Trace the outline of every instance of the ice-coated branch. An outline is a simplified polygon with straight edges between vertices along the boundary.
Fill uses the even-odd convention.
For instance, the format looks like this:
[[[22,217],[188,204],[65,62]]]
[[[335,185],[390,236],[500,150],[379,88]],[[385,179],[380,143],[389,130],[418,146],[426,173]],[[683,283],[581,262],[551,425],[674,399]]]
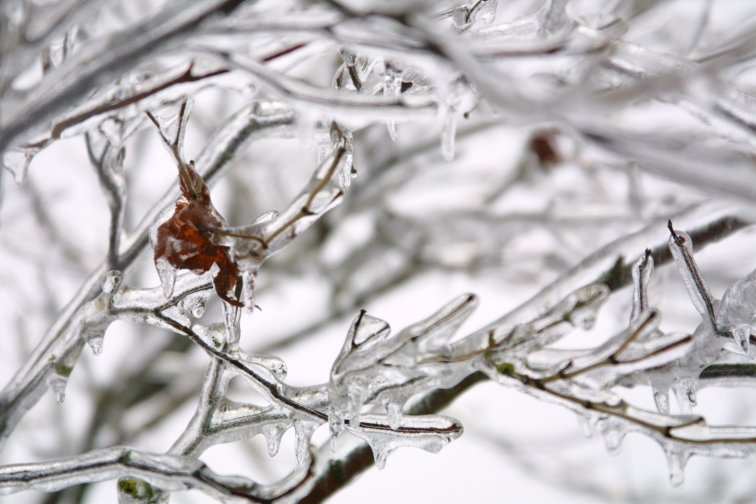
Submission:
[[[105,7],[109,2],[102,0],[75,1],[61,2],[54,7],[38,5],[30,2],[25,4],[21,16],[11,21],[9,12],[4,11],[0,14],[4,22],[4,33],[0,40],[1,47],[4,54],[14,53],[12,58],[4,58],[3,70],[0,74],[0,90],[4,95],[19,73],[30,67],[40,51],[46,49],[56,38],[69,32],[99,9]],[[8,10],[15,8],[11,6]]]
[[[511,335],[512,328],[536,318],[547,307],[554,307],[569,294],[582,286],[593,285],[605,285],[611,292],[632,284],[632,259],[627,263],[625,258],[637,258],[639,250],[650,248],[656,266],[672,262],[672,256],[669,249],[665,219],[651,224],[637,232],[623,236],[594,252],[557,279],[544,287],[535,295],[507,314],[457,344],[466,346],[468,352],[488,348],[491,337],[496,341],[502,341]],[[684,222],[695,240],[703,246],[709,243],[714,243],[750,224],[750,220],[709,203],[689,207],[675,217],[675,222]]]
[[[328,462],[317,466],[314,471],[315,475],[311,484],[306,486],[303,492],[296,493],[303,503],[316,503],[321,502],[351,482],[357,475],[373,466],[375,462],[374,454],[367,442],[357,442],[333,455],[331,446],[326,446],[321,449],[319,456],[319,460],[328,458]],[[404,414],[411,415],[425,415],[437,412],[449,405],[452,401],[475,385],[488,379],[483,373],[477,372],[472,374],[453,387],[445,389],[436,389],[425,395],[406,409]]]
[[[221,363],[212,365],[206,376],[203,398],[216,396],[224,390],[230,376],[222,374],[229,371],[243,377],[271,402],[272,408],[243,407],[222,401],[202,401],[187,431],[190,436],[202,425],[208,426],[211,441],[216,430],[221,433],[241,424],[247,415],[250,428],[245,431],[247,436],[265,433],[266,423],[260,420],[267,417],[268,421],[279,421],[282,425],[274,429],[279,439],[283,432],[298,421],[319,424],[324,423],[330,416],[321,410],[329,401],[323,386],[305,387],[292,387],[284,383],[285,371],[281,369],[279,360],[236,354],[223,350],[223,341],[218,336],[197,334],[193,329],[166,317],[161,317],[165,323],[182,332],[212,357]],[[394,435],[407,437],[407,445],[419,444],[426,447],[425,437],[434,442],[433,448],[446,439],[446,443],[461,434],[461,426],[449,419],[432,417],[408,418],[404,420],[375,415],[365,416],[356,415],[347,422],[348,427],[368,436]],[[175,445],[174,450],[193,452],[201,449],[197,442],[180,441]],[[213,420],[213,410],[223,408],[224,413]],[[387,448],[375,447],[387,453],[403,443]],[[209,330],[218,333],[223,328],[217,327]],[[378,402],[374,393],[369,402]]]
[[[131,95],[113,100],[98,103],[82,110],[77,110],[55,122],[51,129],[50,139],[58,139],[65,130],[100,115],[106,114],[139,102],[180,84],[192,83],[225,74],[229,71],[223,68],[203,73],[198,73],[194,70],[194,66],[191,62],[186,70],[174,77],[164,78],[154,78],[142,83]],[[153,84],[151,80],[159,80]]]
[[[214,498],[222,501],[268,503],[284,497],[295,490],[309,478],[312,467],[306,466],[297,473],[279,482],[268,485],[261,485],[243,477],[219,475],[195,458],[186,456],[153,454],[126,447],[113,447],[76,456],[39,463],[0,467],[0,494],[7,495],[30,489],[53,491],[79,484],[119,479],[119,492],[137,498],[142,497],[139,493],[139,482],[132,478],[138,478],[162,488],[173,491],[197,489]]]
[[[632,268],[633,287],[633,304],[630,318],[631,322],[638,318],[641,313],[648,309],[649,305],[648,298],[648,286],[654,266],[654,261],[651,249],[646,249],[644,255],[636,261]]]
[[[686,287],[693,302],[699,312],[711,326],[712,328],[716,329],[715,317],[712,299],[700,272],[697,267],[693,258],[692,241],[691,237],[686,233],[679,232],[674,229],[671,219],[667,224],[671,235],[670,242],[670,248],[673,258],[680,266],[683,272]]]
[[[211,0],[129,4],[99,0],[44,2],[14,0],[0,4],[0,160],[21,185],[32,158],[39,164],[74,145],[85,146],[93,184],[69,182],[78,169],[65,159],[55,172],[32,172],[27,192],[5,187],[0,256],[4,321],[15,316],[20,350],[28,354],[0,394],[0,444],[14,433],[24,443],[23,420],[47,389],[62,403],[72,372],[95,406],[78,433],[60,421],[60,445],[37,447],[34,435],[24,445],[40,462],[0,466],[0,492],[56,491],[47,502],[85,501],[86,484],[114,479],[122,502],[164,501],[173,493],[191,488],[219,501],[322,502],[370,466],[383,467],[394,450],[411,446],[435,453],[463,434],[463,424],[442,408],[484,379],[575,412],[587,432],[601,434],[610,453],[619,450],[626,432],[636,432],[656,441],[667,455],[673,483],[680,483],[689,456],[744,457],[756,454],[756,427],[715,425],[697,412],[698,391],[706,387],[752,387],[753,300],[756,296],[756,273],[697,264],[697,251],[753,224],[756,108],[748,71],[756,46],[752,21],[705,0],[683,15],[662,2],[621,2],[594,7],[555,0],[536,2],[384,2]],[[269,485],[215,473],[200,460],[219,444],[239,444],[261,435],[271,457],[292,430],[296,461],[285,478]],[[304,384],[288,376],[289,364],[272,353],[306,340],[308,351],[329,349],[327,381]],[[492,322],[461,333],[480,299],[447,286],[484,278],[501,287],[503,304]],[[81,360],[85,344],[99,356],[123,330],[141,339],[133,354]],[[407,290],[406,309],[436,304],[427,314],[411,313],[415,322],[392,332],[392,297]],[[175,428],[166,454],[123,447],[146,441],[156,425]],[[654,276],[660,268],[669,268],[691,299],[669,300]],[[669,332],[664,317],[677,300],[697,319],[681,332]],[[63,247],[69,231],[88,276],[61,270],[72,262]],[[68,211],[85,193],[99,183],[98,211]],[[751,238],[740,232],[724,252],[745,263]],[[90,219],[102,228],[98,249],[72,228]],[[150,140],[159,138],[171,155],[170,167],[154,166]],[[655,411],[631,402],[620,388],[636,388],[654,401]],[[150,177],[167,173],[174,179],[168,191],[156,198]],[[53,323],[29,352],[27,345],[45,318]],[[581,348],[566,348],[580,330],[592,330]],[[325,334],[339,339],[310,347],[309,338]],[[151,244],[155,270],[140,269]],[[246,157],[250,141],[274,138]],[[317,430],[333,439],[314,449]],[[66,421],[71,399],[65,406],[52,404]],[[173,414],[194,407],[191,420]],[[88,250],[102,250],[99,267]],[[149,285],[156,270],[161,286]]]
[[[564,388],[560,390],[548,386],[541,381],[515,372],[508,367],[499,366],[502,376],[493,378],[507,386],[516,386],[536,397],[555,402],[586,416],[588,425],[601,431],[610,452],[618,450],[625,434],[630,431],[641,432],[656,440],[666,451],[670,466],[670,478],[677,486],[683,482],[685,463],[692,454],[714,457],[750,457],[756,449],[756,427],[714,427],[706,425],[702,417],[681,415],[667,416],[633,407],[616,396],[599,394],[597,400],[573,392],[579,389]]]
[[[279,98],[293,103],[295,107],[300,105],[332,115],[340,120],[357,119],[364,120],[413,118],[414,119],[429,118],[436,114],[436,99],[426,96],[406,96],[392,97],[337,93],[330,90],[314,88],[306,83],[278,74],[255,60],[236,54],[220,53],[210,48],[197,47],[198,50],[215,56],[228,65],[246,72],[255,77],[255,80]]]
[[[56,71],[48,73],[40,84],[20,104],[3,114],[0,138],[0,152],[4,152],[7,147],[15,142],[17,138],[37,128],[55,114],[84,96],[94,88],[104,83],[168,45],[189,35],[198,25],[218,15],[229,15],[243,4],[245,0],[210,0],[201,2],[182,2],[168,6],[154,17],[138,25],[101,40],[93,41],[75,58],[68,61]]]
[[[0,394],[0,440],[5,440],[22,416],[42,395],[55,367],[49,363],[62,358],[76,358],[85,342],[77,337],[69,337],[77,328],[72,322],[85,305],[97,297],[102,290],[107,271],[104,264],[92,274],[36,347],[26,362],[16,373]],[[214,135],[196,162],[197,170],[209,184],[217,180],[229,166],[230,162],[252,141],[261,137],[285,134],[294,123],[294,115],[289,109],[279,103],[257,102],[242,110]],[[131,234],[120,254],[122,267],[126,273],[131,269],[137,256],[146,248],[148,231],[157,217],[175,198],[175,189],[170,189]],[[59,374],[67,377],[74,368],[70,362],[57,370],[64,372]]]
[[[166,303],[156,288],[149,291],[124,290],[114,306],[104,313],[96,300],[80,309],[77,321],[60,333],[61,337],[44,348],[44,364],[37,367],[36,376],[40,378],[53,377],[52,384],[59,388],[64,386],[85,340],[100,342],[109,323],[117,318],[151,322],[161,327],[172,328],[180,324],[162,312],[168,308],[174,306],[187,294],[181,294],[182,289],[177,289],[177,295],[172,302]],[[303,206],[297,206],[283,215],[284,219],[274,219],[254,243],[266,244],[270,250],[276,251],[284,242],[304,230],[301,224],[295,232],[292,226],[318,215],[329,208],[335,198],[339,197],[341,189],[331,188],[323,207],[311,208],[317,196],[323,195],[329,180],[336,177],[343,166],[339,162],[345,149],[341,147],[337,159],[329,164],[324,177],[314,176],[310,186],[303,194]],[[12,393],[18,393],[18,388],[8,388],[4,398],[8,407],[3,409],[3,413],[16,420],[4,422],[5,429],[11,429],[19,417],[32,403],[15,402]],[[19,379],[35,390],[35,395],[27,394],[23,395],[25,402],[35,398],[44,391],[45,381],[28,381],[32,376],[20,374]],[[203,154],[196,162],[200,169],[205,168],[206,177],[212,177],[220,167],[212,157],[208,158]],[[218,137],[220,146],[234,151],[240,147],[239,138],[221,133]],[[293,120],[291,115],[285,113],[267,124],[263,113],[261,126],[278,126],[288,124]],[[186,289],[188,293],[200,293],[207,288],[204,280],[199,283],[192,284]],[[253,124],[242,123],[245,129],[237,133],[251,135],[260,124],[256,120]],[[186,317],[185,310],[179,309],[178,315]],[[268,112],[276,113],[279,109],[274,108]],[[232,122],[236,127],[241,124]],[[80,334],[87,334],[81,339]]]
[[[617,450],[627,430],[638,430],[650,436],[663,446],[670,461],[670,476],[678,484],[682,481],[685,462],[694,453],[710,456],[745,456],[756,449],[756,428],[709,427],[701,424],[702,418],[694,416],[677,418],[639,409],[626,403],[613,394],[607,394],[583,385],[570,389],[558,384],[603,367],[618,368],[621,374],[633,373],[637,366],[653,368],[674,360],[691,345],[691,336],[675,335],[645,342],[641,334],[657,335],[658,315],[647,311],[644,316],[633,318],[636,328],[619,335],[595,352],[596,356],[582,356],[582,364],[575,364],[574,357],[551,367],[557,372],[539,376],[531,371],[518,371],[518,365],[500,359],[507,351],[497,352],[495,347],[508,339],[498,340],[491,328],[463,338],[452,347],[451,352],[464,352],[467,359],[479,359],[489,378],[552,402],[556,402],[592,419],[592,428],[600,428],[610,449]],[[551,299],[555,292],[562,292],[567,281],[579,282],[592,277],[613,292],[631,284],[634,270],[649,268],[645,264],[653,257],[657,267],[672,262],[672,255],[663,232],[664,222],[659,222],[639,232],[607,245],[571,272],[546,288],[499,321],[521,320],[526,313],[534,313]],[[318,466],[315,482],[303,502],[314,502],[335,492],[374,462],[367,443],[351,447],[329,466]],[[688,230],[700,246],[716,242],[747,225],[749,221],[727,214],[701,219],[700,207],[678,216],[679,220],[698,220],[698,226]],[[522,327],[531,327],[526,332],[546,345],[566,333],[552,324],[564,323],[571,318],[576,322],[586,319],[579,309],[584,304],[573,299],[567,305],[556,303],[556,307],[567,306],[569,315],[562,314],[557,307],[553,313],[560,313],[559,322],[550,319],[548,313]],[[471,386],[487,378],[473,367],[453,387],[421,396],[415,404],[423,405],[424,411],[437,411]],[[699,374],[703,380],[728,374],[732,376],[750,375],[749,369],[739,366],[725,367],[715,366]],[[638,264],[624,262],[622,252],[644,243],[647,247]],[[633,350],[631,345],[635,339],[641,340],[640,354]],[[555,390],[549,387],[549,382],[558,382]],[[620,355],[624,352],[628,353],[623,364]],[[501,327],[500,322],[492,324],[492,328]],[[490,358],[499,364],[492,367]]]
[[[115,145],[105,138],[104,135],[92,132],[86,135],[87,152],[91,163],[95,169],[101,186],[106,197],[111,215],[106,266],[108,270],[121,270],[119,253],[125,213],[125,183],[123,171],[123,166],[125,151],[122,146]]]

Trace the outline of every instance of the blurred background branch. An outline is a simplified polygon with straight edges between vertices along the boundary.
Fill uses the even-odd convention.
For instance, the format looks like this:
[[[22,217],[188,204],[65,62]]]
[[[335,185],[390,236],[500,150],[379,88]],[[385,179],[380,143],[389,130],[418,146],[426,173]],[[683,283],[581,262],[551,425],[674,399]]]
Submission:
[[[513,500],[537,502],[560,494],[561,501],[734,501],[754,492],[727,458],[752,456],[756,442],[753,402],[754,241],[756,8],[746,2],[549,0],[399,1],[213,0],[194,1],[14,0],[0,5],[0,321],[4,330],[0,371],[0,493],[37,502],[204,502],[208,499],[261,502],[411,499],[412,489],[437,501],[454,501],[454,490],[430,488],[402,473],[454,471],[452,452],[469,448],[463,477],[443,478],[475,501],[498,491],[492,475],[530,473]],[[596,443],[580,439],[577,424],[600,436],[612,455],[624,444],[626,452],[608,464],[602,447],[589,455],[598,477],[576,479],[569,462]],[[391,460],[375,480],[355,476]],[[554,456],[539,448],[546,438],[557,440]],[[428,459],[403,446],[443,453]]]

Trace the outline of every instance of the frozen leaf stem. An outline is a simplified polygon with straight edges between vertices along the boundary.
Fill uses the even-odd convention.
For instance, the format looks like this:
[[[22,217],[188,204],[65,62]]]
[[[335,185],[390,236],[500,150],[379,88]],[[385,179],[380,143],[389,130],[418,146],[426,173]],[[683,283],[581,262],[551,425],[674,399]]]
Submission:
[[[67,337],[75,328],[71,322],[85,304],[96,298],[100,293],[108,270],[104,264],[93,272],[70,303],[34,350],[26,363],[4,388],[0,397],[0,444],[9,435],[23,415],[43,395],[47,377],[51,374],[50,356],[57,358],[67,355],[78,355],[84,342],[76,338]],[[241,111],[212,138],[207,148],[197,160],[197,168],[208,183],[221,176],[237,153],[252,140],[274,134],[288,134],[288,129],[294,122],[294,116],[290,110],[276,103],[256,103]],[[162,210],[175,200],[175,193],[171,188],[132,234],[120,256],[125,273],[132,269],[137,256],[146,248],[148,230]]]

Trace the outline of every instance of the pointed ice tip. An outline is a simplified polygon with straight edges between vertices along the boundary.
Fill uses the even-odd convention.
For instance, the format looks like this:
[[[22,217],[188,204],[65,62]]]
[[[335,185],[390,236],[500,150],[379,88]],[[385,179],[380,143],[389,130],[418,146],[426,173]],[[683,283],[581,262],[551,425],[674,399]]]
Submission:
[[[678,488],[682,486],[684,482],[685,478],[684,471],[679,472],[671,473],[670,472],[669,478],[670,476],[670,481],[673,487]]]
[[[102,288],[102,292],[109,294],[115,292],[120,286],[122,282],[123,276],[122,272],[118,270],[112,270],[107,272],[103,281]]]
[[[736,347],[739,352],[744,355],[748,355],[750,348],[750,342],[751,330],[749,324],[739,324],[729,330],[735,342]]]
[[[669,478],[673,487],[678,488],[684,483],[685,477],[685,466],[687,462],[687,454],[682,453],[671,452],[667,454],[669,466]]]
[[[455,152],[453,147],[445,147],[443,148],[442,149],[442,156],[444,160],[449,162],[453,161],[455,156]]]
[[[56,372],[52,374],[48,380],[48,384],[52,391],[58,404],[63,404],[65,400],[66,394],[67,377],[58,374],[57,370]]]
[[[263,434],[265,438],[267,450],[270,457],[275,457],[279,450],[281,438],[285,430],[281,427],[276,425],[263,428]]]
[[[669,395],[668,389],[657,389],[655,386],[653,389],[653,397],[657,410],[660,414],[667,415],[670,413]]]
[[[402,405],[396,402],[392,402],[386,405],[387,414],[389,425],[391,429],[396,430],[400,427],[402,418]]]
[[[20,185],[25,181],[29,166],[36,151],[34,150],[9,150],[4,154],[0,154],[0,161],[3,161],[0,165],[0,170],[4,168],[11,172],[16,183]]]
[[[95,356],[98,356],[102,354],[103,344],[104,338],[100,335],[94,336],[87,339],[87,343]]]
[[[388,454],[383,449],[370,447],[374,449],[373,450],[374,459],[376,467],[380,470],[384,469],[386,465],[387,456]]]

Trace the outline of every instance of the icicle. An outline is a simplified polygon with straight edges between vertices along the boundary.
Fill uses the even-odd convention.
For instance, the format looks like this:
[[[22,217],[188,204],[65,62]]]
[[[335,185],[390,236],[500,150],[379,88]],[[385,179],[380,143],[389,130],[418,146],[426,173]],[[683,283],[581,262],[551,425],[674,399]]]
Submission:
[[[374,457],[375,464],[378,469],[384,469],[385,467],[388,456],[391,450],[389,445],[382,438],[377,437],[367,440],[370,447]]]
[[[173,294],[176,277],[176,269],[165,258],[161,257],[154,262],[158,273],[163,291],[166,298],[170,298]]]
[[[744,355],[748,355],[750,347],[751,328],[749,324],[739,324],[728,329],[735,342],[735,346],[738,352]]]
[[[318,124],[316,136],[318,172],[316,176],[322,180],[326,177],[333,161],[328,158],[333,156],[336,149],[343,148],[344,152],[336,171],[334,179],[336,183],[331,184],[334,190],[339,189],[344,192],[349,188],[356,173],[353,167],[353,136],[351,130],[332,121],[329,125]],[[333,191],[323,191],[321,198],[326,203],[330,203],[333,199]],[[310,209],[318,206],[314,201]],[[320,212],[313,209],[315,213]]]
[[[332,407],[329,410],[329,427],[332,437],[334,440],[344,431],[345,427],[345,419],[340,409]]]
[[[685,474],[685,468],[690,455],[688,452],[683,449],[672,444],[668,444],[665,448],[668,464],[670,481],[674,487],[679,487],[684,482]]]
[[[300,420],[296,420],[294,423],[296,438],[296,460],[299,467],[306,465],[309,459],[309,449],[311,438],[317,426],[318,425],[310,421]]]
[[[691,379],[680,379],[674,387],[675,396],[682,414],[690,414],[692,411],[692,407],[696,406],[697,402],[695,384]]]
[[[102,346],[105,340],[105,330],[100,327],[96,327],[89,329],[85,328],[82,332],[82,335],[86,341],[93,354],[97,357],[102,354]]]
[[[54,394],[57,402],[61,404],[64,402],[66,394],[66,388],[69,377],[73,368],[62,363],[53,363],[53,369],[47,379],[47,383]]]
[[[343,148],[344,152],[343,157],[338,167],[338,171],[336,177],[338,188],[345,192],[350,187],[352,178],[356,175],[353,166],[354,153],[353,152],[353,136],[350,130],[332,121],[330,129],[330,144],[328,154],[324,157],[323,162],[336,148]],[[329,165],[323,165],[324,168]]]
[[[339,172],[338,177],[338,182],[340,187],[344,190],[348,189],[351,185],[351,181],[357,177],[357,172],[354,167],[352,162],[353,156],[351,146],[349,149],[349,163],[343,163],[342,167]]]
[[[104,337],[103,333],[100,330],[91,334],[86,340],[88,345],[92,351],[95,356],[101,355],[103,347]]]
[[[397,402],[390,402],[385,405],[390,428],[395,430],[399,428],[402,418],[402,405]]]
[[[117,270],[110,270],[104,276],[102,287],[102,292],[93,300],[81,307],[71,328],[72,333],[76,338],[87,343],[94,355],[99,356],[102,352],[105,333],[110,324],[116,317],[112,312],[113,298],[118,292],[122,284],[122,273]]]
[[[448,103],[445,108],[441,138],[441,153],[445,160],[450,161],[454,159],[455,153],[456,130],[457,124],[457,108],[456,104]]]
[[[589,413],[577,413],[577,419],[581,429],[583,433],[586,438],[592,438],[594,430],[594,425],[596,421],[595,416]]]
[[[262,431],[266,441],[267,450],[270,457],[274,457],[278,453],[281,439],[286,430],[285,428],[278,424],[271,424],[263,427]]]
[[[346,399],[343,414],[344,418],[349,422],[358,422],[363,407],[368,397],[368,385],[363,383],[358,379],[348,381],[346,388]]]
[[[103,281],[102,288],[103,293],[108,294],[114,294],[121,285],[122,284],[123,276],[122,272],[117,270],[111,270],[107,272]],[[112,301],[112,296],[110,296],[110,300]]]
[[[658,387],[654,385],[652,388],[653,398],[658,412],[667,416],[670,412],[669,395],[669,389],[666,387]]]
[[[66,392],[67,379],[62,377],[58,375],[53,375],[51,379],[48,380],[48,384],[51,388],[55,396],[56,400],[59,404],[63,404],[65,400]]]
[[[620,453],[625,433],[620,425],[607,419],[602,419],[597,423],[598,431],[602,434],[607,450],[609,454],[615,456]]]
[[[402,84],[402,72],[390,63],[386,61],[383,83],[383,95],[386,97],[392,98],[400,96]],[[389,135],[392,141],[396,141],[397,135],[397,126],[395,121],[391,120],[386,120]]]
[[[8,150],[3,154],[2,165],[13,174],[15,182],[18,184],[22,184],[26,177],[30,163],[38,151],[38,149],[24,149],[20,150]]]
[[[357,380],[350,380],[344,385],[338,379],[332,380],[328,390],[330,400],[329,415],[329,425],[333,436],[339,435],[344,429],[346,423],[353,423],[358,421],[362,407],[368,395],[367,387]]]

